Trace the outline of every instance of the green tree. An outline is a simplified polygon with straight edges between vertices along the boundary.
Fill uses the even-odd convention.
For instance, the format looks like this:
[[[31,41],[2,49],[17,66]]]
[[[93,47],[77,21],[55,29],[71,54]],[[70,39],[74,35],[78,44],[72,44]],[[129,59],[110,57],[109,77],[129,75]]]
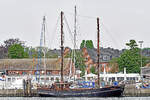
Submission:
[[[109,65],[111,68],[111,73],[115,73],[118,72],[118,68],[119,70],[118,66],[118,62],[117,64],[118,58],[113,58],[109,61]]]
[[[75,67],[80,69],[82,71],[80,75],[83,76],[85,73],[85,69],[86,67],[83,56],[81,51],[76,51],[75,55],[76,53],[75,58],[75,62],[76,60],[75,65]]]
[[[93,66],[90,68],[90,72],[94,74],[96,74],[95,69],[95,67]]]
[[[92,49],[94,48],[93,41],[91,40],[87,40],[86,43],[86,47]]]
[[[81,72],[80,76],[81,74],[81,77],[85,75],[85,72],[86,68],[82,66],[83,67],[80,67]]]
[[[5,40],[3,44],[3,45],[0,46],[0,55],[1,53],[0,57],[1,59],[8,58],[8,49],[11,45],[16,44],[21,44],[23,47],[25,42],[24,41],[20,41],[20,39],[18,38],[11,38],[6,40]]]
[[[90,49],[94,48],[93,41],[91,40],[85,40],[87,41],[83,40],[82,39],[82,43],[80,45],[80,49],[84,48],[82,47],[90,48]]]
[[[29,58],[29,48],[27,47],[25,48],[24,49],[24,58]]]
[[[87,40],[86,43],[86,47],[91,49],[95,47],[94,46],[92,40]]]
[[[8,49],[8,53],[9,57],[13,59],[18,58],[24,58],[25,54],[23,46],[20,44],[15,44],[11,45]]]
[[[37,52],[37,56],[41,58],[43,58],[44,54],[44,52],[43,52],[45,48],[45,53],[47,53],[47,52],[46,48],[38,46],[39,47],[36,47]]]
[[[35,48],[31,48],[29,52],[30,52],[30,58],[37,58],[38,56],[38,52]]]
[[[85,40],[82,40],[82,43],[80,45],[80,49],[84,48],[85,44]]]
[[[140,53],[140,49],[139,49],[137,44],[135,40],[130,40],[130,42],[125,44],[128,46],[129,46],[130,49],[123,52],[119,58],[118,58],[117,62],[119,66],[119,71],[123,71],[124,67],[126,67],[127,73],[139,73],[140,71],[140,65],[141,61],[140,57],[141,59]],[[144,66],[146,62],[146,58],[144,56],[142,60],[143,64]]]
[[[133,49],[132,50],[136,48],[138,48],[138,46],[135,40],[130,40],[130,42],[125,44],[131,48],[129,49]]]

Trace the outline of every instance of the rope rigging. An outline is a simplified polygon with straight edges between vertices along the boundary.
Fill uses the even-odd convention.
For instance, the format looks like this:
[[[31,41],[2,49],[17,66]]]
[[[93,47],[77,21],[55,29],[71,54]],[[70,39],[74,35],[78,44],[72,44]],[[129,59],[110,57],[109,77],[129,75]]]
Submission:
[[[67,21],[66,17],[64,15],[64,20],[67,26],[68,31],[72,41],[70,42],[74,43],[73,40],[73,36],[71,30]]]
[[[52,32],[52,36],[50,36],[50,41],[51,39],[50,45],[51,43],[50,48],[54,47],[51,45],[54,44],[54,39],[55,39],[57,34],[56,33],[58,29],[58,25],[60,20],[60,14],[57,19],[56,23]]]
[[[114,34],[114,33],[114,32],[110,31],[108,28],[109,27],[105,27],[107,26],[102,22],[101,23],[102,26],[100,26],[104,28],[101,30],[105,30],[105,33],[108,34],[108,35],[111,39],[113,42],[112,43],[118,47],[119,47],[119,45],[115,38],[114,38],[112,34]],[[95,20],[96,18],[96,17],[84,15],[79,14],[76,16],[83,18],[90,19],[91,20]],[[74,13],[69,12],[65,13],[73,16],[74,16]],[[117,33],[115,31],[115,33],[115,34]],[[95,43],[97,42],[95,41],[94,39]],[[100,44],[103,45],[103,43]],[[95,31],[94,33],[96,33]],[[111,44],[110,42],[109,44]],[[81,38],[81,37],[80,36],[80,38]],[[82,36],[82,38],[83,38],[83,37]]]
[[[78,14],[77,17],[80,17],[90,19],[94,20],[98,17],[84,15]],[[74,13],[66,11],[65,10],[65,14],[68,14],[74,16]]]
[[[112,30],[110,33],[110,30],[104,25],[105,24],[101,22],[101,26],[102,24],[103,28],[106,32],[106,35],[107,33],[109,37],[113,40],[115,46],[116,45],[118,48],[119,46],[119,45],[117,41],[116,42],[116,38],[115,40],[112,34]]]

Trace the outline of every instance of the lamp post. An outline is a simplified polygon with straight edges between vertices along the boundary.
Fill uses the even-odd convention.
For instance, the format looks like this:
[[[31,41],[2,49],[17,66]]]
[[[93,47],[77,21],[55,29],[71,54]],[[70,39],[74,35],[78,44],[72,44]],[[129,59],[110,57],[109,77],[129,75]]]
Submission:
[[[142,67],[142,47],[143,41],[139,41],[140,45],[140,50],[141,48],[140,52],[141,58],[141,66],[140,70]],[[141,70],[141,74],[142,82],[143,82],[142,72]]]

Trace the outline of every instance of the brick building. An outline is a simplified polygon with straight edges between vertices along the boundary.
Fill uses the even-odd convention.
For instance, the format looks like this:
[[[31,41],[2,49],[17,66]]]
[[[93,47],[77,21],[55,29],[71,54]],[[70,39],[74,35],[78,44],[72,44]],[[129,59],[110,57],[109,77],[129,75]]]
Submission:
[[[111,72],[112,70],[112,69],[109,64],[109,62],[111,59],[119,56],[120,52],[117,52],[119,54],[115,54],[117,53],[115,52],[110,52],[108,48],[107,51],[105,49],[104,51],[102,47],[100,50],[100,58],[99,62],[100,60],[99,64],[101,65],[101,72],[105,71],[104,70],[104,66],[106,68],[106,72]],[[97,67],[97,49],[91,49],[83,48],[82,51],[83,55],[85,59],[85,65],[88,67],[86,69],[89,74],[90,72],[90,70],[93,65],[96,69]],[[117,68],[116,71],[118,70]]]
[[[5,71],[7,75],[30,75],[28,74],[34,75],[41,74],[39,75],[44,75],[45,73],[45,69],[43,65],[44,65],[43,63],[43,59],[41,59],[41,60],[41,64],[39,64],[40,61],[31,59],[0,59],[0,71]],[[59,59],[58,59],[46,59],[46,74],[49,75],[60,75],[60,67],[61,69],[60,64],[61,66],[60,61]],[[65,58],[64,61],[64,75],[69,75],[70,73],[70,66],[71,62],[70,58]],[[72,72],[73,74],[75,69],[72,63]]]

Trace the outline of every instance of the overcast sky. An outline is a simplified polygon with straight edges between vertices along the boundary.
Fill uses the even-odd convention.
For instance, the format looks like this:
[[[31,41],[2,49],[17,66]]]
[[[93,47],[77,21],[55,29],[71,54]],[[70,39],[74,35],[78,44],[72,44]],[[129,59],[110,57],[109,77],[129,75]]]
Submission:
[[[150,5],[150,0],[0,0],[0,43],[2,44],[4,40],[11,38],[20,38],[21,40],[26,41],[26,45],[37,47],[40,43],[40,38],[42,19],[43,16],[46,15],[47,28],[46,39],[46,46],[53,48],[58,48],[60,43],[60,35],[59,26],[60,21],[56,27],[57,19],[59,19],[60,11],[63,11],[66,19],[72,32],[73,32],[74,10],[74,6],[77,5],[77,15],[78,13],[77,20],[77,38],[78,48],[80,43],[83,39],[87,40],[91,38],[96,46],[96,17],[100,17],[101,46],[106,47],[111,47],[119,49],[126,48],[125,43],[131,39],[135,39],[136,41],[143,40],[144,42],[143,47],[150,47],[150,8],[149,3]],[[66,26],[64,30],[65,36],[65,46],[72,46],[70,35]]]

